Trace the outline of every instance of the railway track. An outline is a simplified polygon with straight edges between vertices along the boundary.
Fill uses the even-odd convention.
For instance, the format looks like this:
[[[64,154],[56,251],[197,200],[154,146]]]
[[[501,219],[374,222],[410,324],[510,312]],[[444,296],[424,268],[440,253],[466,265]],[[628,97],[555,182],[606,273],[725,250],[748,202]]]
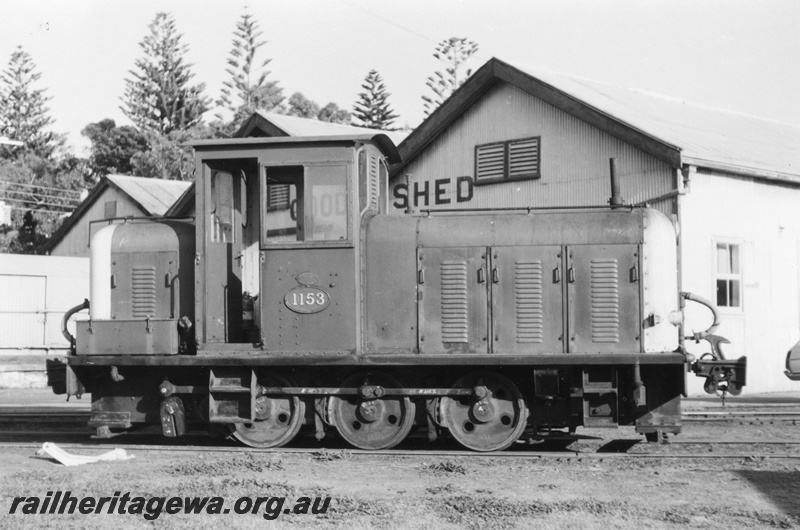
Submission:
[[[282,456],[298,456],[326,462],[330,461],[392,457],[437,458],[457,458],[461,457],[487,459],[497,458],[555,460],[588,460],[595,461],[627,459],[716,460],[736,460],[746,462],[758,462],[766,460],[779,460],[800,461],[800,453],[786,452],[761,453],[747,452],[722,452],[716,453],[700,452],[648,450],[633,452],[547,451],[533,451],[513,448],[505,451],[483,453],[460,449],[395,449],[379,451],[370,451],[355,449],[326,449],[303,447],[287,447],[267,449],[260,449],[236,446],[201,446],[117,443],[112,445],[131,454],[151,453],[184,454],[194,453],[228,455],[245,454],[258,454]],[[60,448],[69,451],[94,453],[109,446],[92,443],[59,443]],[[41,443],[31,442],[0,442],[0,449],[28,449],[35,450],[41,448]]]
[[[56,410],[44,408],[0,407],[0,448],[39,448],[44,441],[56,442],[64,448],[89,451],[111,446],[139,452],[208,453],[259,453],[308,455],[313,458],[334,460],[376,454],[375,452],[352,449],[339,440],[326,440],[326,448],[321,448],[317,442],[309,437],[292,447],[261,449],[240,446],[209,438],[205,432],[190,433],[184,438],[167,444],[155,428],[130,431],[108,439],[99,440],[89,439],[95,432],[86,426],[90,413],[83,410]],[[641,438],[609,439],[606,433],[601,438],[589,436],[555,436],[536,443],[518,443],[507,451],[494,453],[476,453],[456,446],[434,449],[424,441],[407,443],[407,447],[379,452],[388,456],[474,457],[561,458],[616,458],[621,457],[644,458],[758,459],[762,458],[800,460],[800,439],[770,439],[758,438],[712,439],[671,436],[666,444],[647,444]],[[796,425],[800,418],[800,412],[788,410],[733,410],[729,411],[689,411],[682,414],[685,424],[714,426],[733,425]]]
[[[683,422],[736,422],[754,424],[763,424],[781,422],[788,422],[795,424],[800,421],[800,411],[696,411],[691,412],[684,412],[682,415]]]
[[[731,422],[737,422],[753,424],[761,424],[783,422],[795,424],[800,421],[800,410],[743,410],[715,411],[690,411],[682,413],[682,421],[686,423]],[[89,420],[90,411],[83,411],[36,408],[27,409],[22,407],[7,408],[0,406],[0,425],[22,423],[74,424],[85,423]]]

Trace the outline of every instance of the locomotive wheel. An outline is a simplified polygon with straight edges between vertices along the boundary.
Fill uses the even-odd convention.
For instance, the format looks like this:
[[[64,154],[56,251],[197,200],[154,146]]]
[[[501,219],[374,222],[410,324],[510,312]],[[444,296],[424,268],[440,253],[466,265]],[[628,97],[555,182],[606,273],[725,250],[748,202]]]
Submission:
[[[253,447],[262,448],[280,447],[292,440],[298,432],[302,424],[305,414],[305,404],[298,396],[284,395],[261,395],[256,398],[256,421],[249,423],[239,423],[232,425],[231,429],[234,437],[246,445]],[[269,373],[258,378],[259,385],[278,387],[295,385],[283,376],[275,373]]]
[[[388,449],[397,445],[407,436],[412,427],[415,414],[415,404],[406,396],[392,396],[365,398],[359,395],[342,395],[329,398],[328,414],[331,421],[343,438],[353,446],[366,450]],[[402,388],[401,384],[390,375],[379,373],[359,373],[349,377],[342,382],[341,387],[346,388],[360,387],[364,385],[375,385],[386,388]]]
[[[474,372],[458,379],[452,387],[457,388],[473,388],[473,394],[468,397],[443,397],[440,401],[440,414],[444,424],[456,440],[465,447],[477,451],[485,452],[503,450],[511,445],[521,436],[526,424],[527,412],[524,400],[517,386],[509,379],[497,373],[489,372]]]

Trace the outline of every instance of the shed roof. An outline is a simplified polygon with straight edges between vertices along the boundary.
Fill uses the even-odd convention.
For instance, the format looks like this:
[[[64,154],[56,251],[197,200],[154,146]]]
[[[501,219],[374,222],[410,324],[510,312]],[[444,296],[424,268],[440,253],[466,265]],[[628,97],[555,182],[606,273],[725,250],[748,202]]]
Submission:
[[[119,175],[107,175],[107,179],[120,190],[129,196],[148,216],[163,216],[169,208],[186,190],[192,183],[187,181],[169,180]]]
[[[529,93],[677,167],[688,164],[758,177],[800,182],[800,127],[749,115],[692,103],[676,98],[643,90],[630,89],[537,69],[521,64],[512,64],[493,58],[482,67],[399,146],[405,165],[461,114],[497,82],[505,82]]]
[[[51,251],[81,219],[86,211],[95,203],[107,188],[113,187],[128,197],[133,204],[139,208],[144,216],[160,217],[164,215],[172,204],[190,187],[191,182],[128,176],[124,175],[108,175],[101,180],[81,203],[63,223],[48,241],[44,247],[47,252]]]

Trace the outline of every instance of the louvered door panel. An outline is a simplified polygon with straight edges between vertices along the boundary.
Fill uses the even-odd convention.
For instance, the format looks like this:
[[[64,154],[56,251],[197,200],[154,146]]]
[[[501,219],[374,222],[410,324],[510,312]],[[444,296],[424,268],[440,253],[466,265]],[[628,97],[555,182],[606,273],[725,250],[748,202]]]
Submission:
[[[421,353],[486,353],[488,349],[488,316],[486,248],[418,248],[418,282],[419,294],[418,345]]]
[[[560,246],[539,246],[535,247],[495,247],[491,248],[492,266],[493,348],[494,353],[525,354],[562,353],[564,346],[560,338],[563,334],[563,312],[562,275],[558,271],[561,267]]]
[[[112,265],[111,314],[114,319],[174,318],[173,282],[177,274],[177,252],[153,252],[151,253],[112,253]]]
[[[641,318],[638,276],[631,272],[638,262],[637,247],[633,245],[617,245],[595,246],[570,246],[567,276],[569,287],[570,351],[611,353],[640,351]]]

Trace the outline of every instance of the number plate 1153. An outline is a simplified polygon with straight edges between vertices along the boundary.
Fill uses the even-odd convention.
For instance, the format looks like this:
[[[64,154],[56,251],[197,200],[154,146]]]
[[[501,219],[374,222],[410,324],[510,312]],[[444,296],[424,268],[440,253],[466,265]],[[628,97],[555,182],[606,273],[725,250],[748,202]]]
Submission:
[[[325,291],[315,287],[304,286],[294,288],[287,292],[284,298],[285,305],[294,312],[306,314],[320,312],[327,308],[330,303],[330,295]]]

